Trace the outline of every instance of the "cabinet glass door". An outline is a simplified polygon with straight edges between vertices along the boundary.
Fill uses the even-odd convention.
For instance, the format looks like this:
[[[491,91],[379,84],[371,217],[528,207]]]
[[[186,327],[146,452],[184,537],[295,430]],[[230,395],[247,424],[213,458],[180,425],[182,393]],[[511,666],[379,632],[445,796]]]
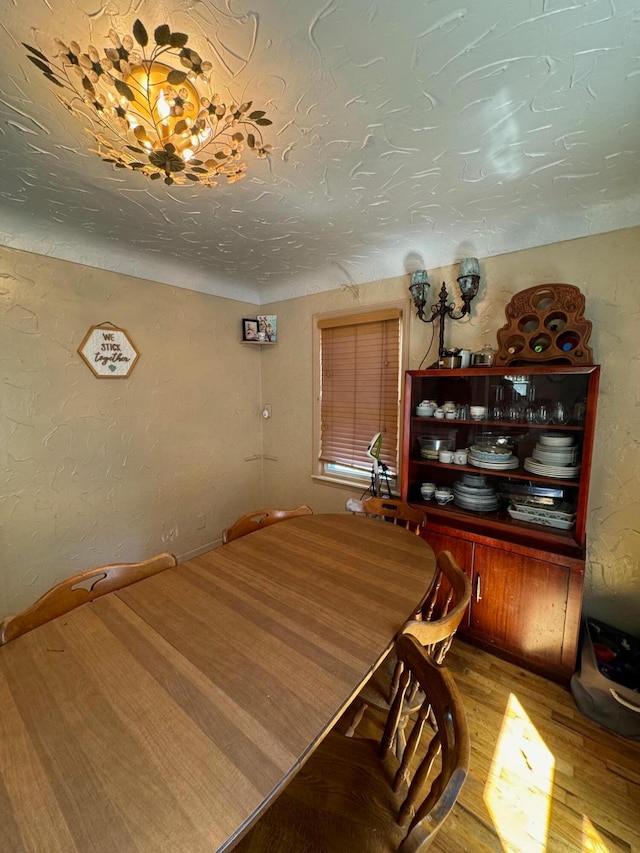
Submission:
[[[404,500],[421,505],[431,514],[470,529],[483,529],[521,541],[577,550],[584,549],[587,500],[599,367],[524,367],[512,372],[496,368],[408,371],[405,392],[405,425],[402,486]],[[428,483],[437,487],[431,498],[431,487],[421,487]]]

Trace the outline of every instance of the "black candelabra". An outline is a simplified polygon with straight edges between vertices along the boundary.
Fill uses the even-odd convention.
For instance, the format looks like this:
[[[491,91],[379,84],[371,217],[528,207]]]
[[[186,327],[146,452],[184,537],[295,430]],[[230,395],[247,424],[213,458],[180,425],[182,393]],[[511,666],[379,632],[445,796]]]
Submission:
[[[457,310],[454,302],[449,302],[449,294],[443,281],[437,302],[431,307],[430,316],[426,316],[425,309],[430,287],[427,270],[419,270],[411,274],[411,284],[409,288],[418,318],[427,323],[433,323],[439,318],[439,357],[444,356],[444,334],[446,317],[452,320],[458,320],[470,313],[472,301],[477,294],[480,280],[478,259],[473,258],[461,259],[457,281],[460,288],[463,304],[461,308]]]

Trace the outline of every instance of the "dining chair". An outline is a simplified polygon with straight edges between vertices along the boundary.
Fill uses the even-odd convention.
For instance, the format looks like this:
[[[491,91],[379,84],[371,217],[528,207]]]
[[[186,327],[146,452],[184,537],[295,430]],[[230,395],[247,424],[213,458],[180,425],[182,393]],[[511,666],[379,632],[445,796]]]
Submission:
[[[431,659],[437,664],[442,663],[471,599],[471,583],[469,578],[456,562],[449,551],[440,551],[436,558],[437,572],[429,592],[419,611],[419,619],[409,620],[403,627],[401,633],[413,635],[426,650]],[[357,704],[345,735],[352,737],[368,706],[387,712],[397,692],[400,669],[393,649],[376,670],[357,698]],[[413,695],[410,690],[403,711],[404,718],[416,711],[424,698],[416,691]],[[399,725],[396,749],[400,755],[404,747],[403,726]]]
[[[421,853],[428,848],[456,802],[469,768],[469,734],[462,700],[451,673],[433,663],[426,651],[414,637],[408,634],[400,636],[396,644],[396,656],[402,667],[397,695],[389,710],[381,739],[350,738],[330,732],[275,801],[235,848],[236,853],[391,853]],[[405,695],[414,681],[418,682],[426,698],[418,711],[402,760],[398,761],[392,748],[396,729],[402,717]]]
[[[5,618],[0,624],[0,646],[82,605],[110,592],[124,587],[157,573],[177,565],[177,558],[171,553],[162,553],[141,562],[111,564],[94,568],[72,576],[60,582],[45,593],[32,605],[19,613]]]
[[[391,498],[381,498],[371,497],[364,501],[351,498],[346,501],[346,510],[356,514],[362,514],[390,520],[393,524],[400,525],[419,535],[426,526],[426,516],[424,512],[411,506],[402,500]]]
[[[258,510],[245,514],[222,532],[222,542],[225,544],[243,536],[275,523],[295,517],[313,514],[313,510],[307,505],[302,505],[294,509],[288,510],[268,509]]]

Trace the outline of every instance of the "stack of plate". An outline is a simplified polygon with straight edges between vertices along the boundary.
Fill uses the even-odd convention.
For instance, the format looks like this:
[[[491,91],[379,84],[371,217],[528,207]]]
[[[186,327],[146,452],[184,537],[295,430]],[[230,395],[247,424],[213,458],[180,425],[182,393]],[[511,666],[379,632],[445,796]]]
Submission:
[[[525,469],[537,475],[562,478],[574,478],[579,474],[580,466],[577,462],[577,455],[578,451],[572,436],[568,436],[549,434],[542,434],[532,452],[532,457],[525,459],[524,464]]]
[[[524,459],[524,469],[539,476],[545,476],[553,478],[570,479],[578,476],[580,469],[580,465],[559,465],[561,466],[540,463],[531,457]]]
[[[537,443],[532,452],[532,456],[535,460],[544,464],[559,465],[574,465],[577,461],[577,447],[565,448],[546,448]]]
[[[469,464],[481,468],[499,471],[517,468],[519,463],[517,458],[511,453],[511,449],[487,444],[475,444],[470,447],[469,454]]]
[[[525,500],[512,499],[508,511],[510,516],[516,520],[548,526],[564,530],[570,530],[575,525],[576,514],[568,504],[556,503],[550,506],[544,506]]]
[[[575,444],[573,436],[560,435],[553,433],[544,433],[539,436],[539,444],[548,447],[570,447]]]
[[[486,486],[486,475],[480,474],[479,473],[463,472],[460,478],[460,482],[465,485],[471,486],[482,487]]]
[[[454,503],[464,509],[479,512],[489,512],[498,509],[499,499],[495,489],[491,486],[487,486],[485,476],[466,473],[453,484]]]

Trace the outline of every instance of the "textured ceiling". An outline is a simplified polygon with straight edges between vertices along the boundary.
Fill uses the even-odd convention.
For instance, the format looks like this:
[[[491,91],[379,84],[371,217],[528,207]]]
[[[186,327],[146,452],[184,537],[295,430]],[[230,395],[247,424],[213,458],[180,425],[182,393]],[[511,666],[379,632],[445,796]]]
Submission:
[[[5,0],[0,33],[0,158],[0,242],[10,246],[219,295],[263,303],[450,263],[464,255],[486,256],[640,224],[640,3],[629,0],[492,0],[459,5],[451,0],[332,0],[175,0],[171,4],[134,0]],[[87,151],[89,143],[79,123],[56,101],[55,90],[27,60],[20,42],[39,43],[47,33],[104,49],[110,27],[127,33],[138,16],[150,30],[162,22],[190,35],[189,45],[214,63],[218,89],[266,109],[275,124],[265,132],[274,149],[271,160],[249,159],[249,177],[233,185],[170,187],[112,167]]]

